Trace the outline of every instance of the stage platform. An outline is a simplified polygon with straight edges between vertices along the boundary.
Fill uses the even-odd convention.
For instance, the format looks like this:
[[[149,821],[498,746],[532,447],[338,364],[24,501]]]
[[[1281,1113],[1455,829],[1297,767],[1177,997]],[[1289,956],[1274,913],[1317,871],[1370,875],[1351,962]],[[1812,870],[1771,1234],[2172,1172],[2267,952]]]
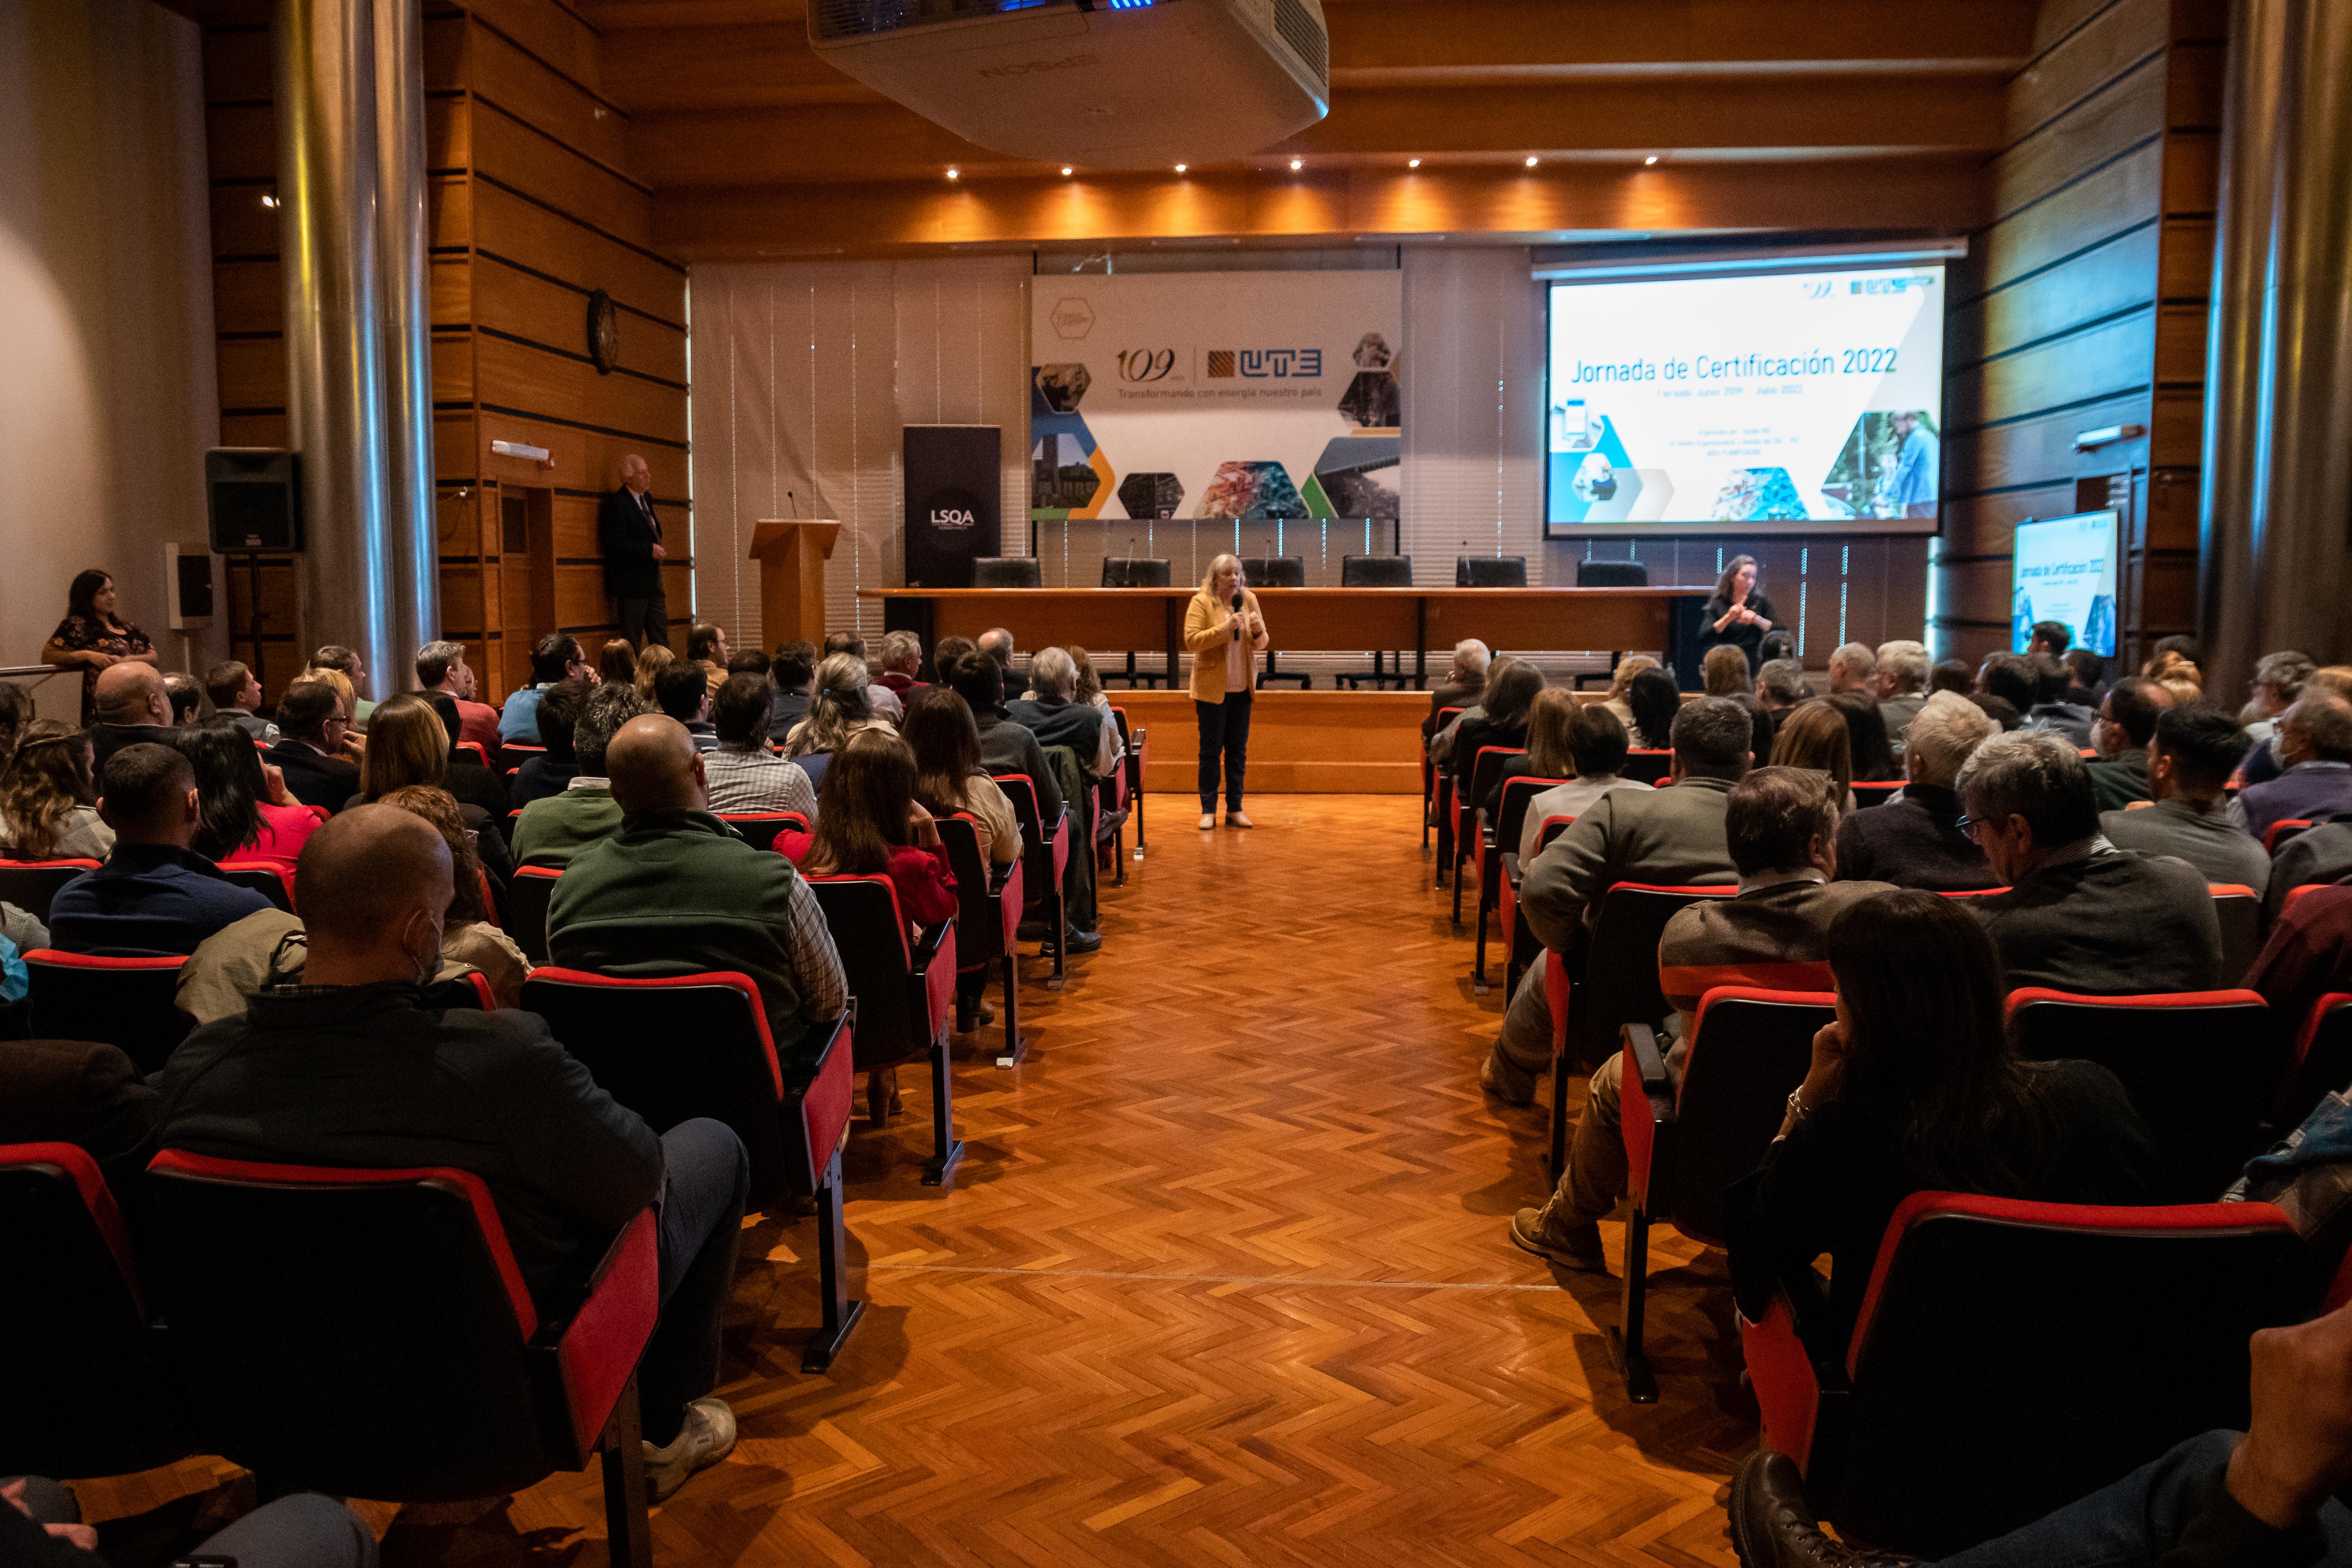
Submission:
[[[1269,687],[1255,693],[1245,784],[1249,794],[1321,794],[1417,795],[1420,788],[1420,726],[1431,701],[1427,692],[1298,690]],[[1187,692],[1113,688],[1108,695],[1150,737],[1145,787],[1150,793],[1192,793],[1197,786],[1198,728],[1193,701]]]

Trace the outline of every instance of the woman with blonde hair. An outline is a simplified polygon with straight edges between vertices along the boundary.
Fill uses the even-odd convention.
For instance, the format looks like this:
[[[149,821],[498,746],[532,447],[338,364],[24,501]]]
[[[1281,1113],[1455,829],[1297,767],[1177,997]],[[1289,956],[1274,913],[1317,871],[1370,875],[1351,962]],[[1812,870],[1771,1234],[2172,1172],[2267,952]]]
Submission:
[[[499,1008],[520,1006],[520,987],[532,967],[527,956],[496,922],[493,912],[485,905],[482,867],[459,803],[445,790],[425,784],[408,784],[388,791],[380,797],[381,803],[421,817],[432,824],[448,847],[452,858],[453,896],[446,915],[442,946],[444,960],[471,966],[488,978]]]
[[[116,836],[97,814],[91,771],[92,745],[85,731],[56,721],[34,720],[25,725],[5,769],[0,769],[0,858],[22,861],[74,858],[106,859],[110,854]]]
[[[1662,668],[1660,661],[1652,656],[1636,654],[1622,658],[1611,672],[1611,684],[1601,704],[1615,716],[1630,735],[1636,726],[1635,715],[1627,699],[1629,689],[1635,677],[1646,670]]]
[[[801,764],[819,789],[820,815],[824,808],[823,782],[830,759],[858,732],[874,729],[895,733],[887,721],[875,717],[870,707],[868,674],[864,658],[848,652],[827,656],[818,666],[807,715],[787,733],[783,754]]]
[[[427,694],[404,692],[375,709],[371,744],[362,763],[361,790],[349,805],[380,802],[397,790],[420,787],[449,794],[451,743],[447,728]],[[461,802],[457,805],[462,826],[477,834],[478,856],[502,889],[512,878],[512,859],[500,826],[484,806]]]
[[[1507,761],[1493,789],[1477,804],[1488,812],[1490,822],[1496,816],[1504,786],[1514,777],[1562,780],[1574,778],[1576,770],[1570,746],[1571,723],[1580,705],[1569,689],[1547,685],[1536,693],[1528,708],[1524,752]]]
[[[1770,758],[1771,764],[1809,769],[1829,774],[1842,815],[1851,815],[1857,806],[1852,792],[1853,772],[1851,735],[1843,710],[1825,699],[1812,699],[1791,710],[1779,726]]]
[[[1198,783],[1202,804],[1201,830],[1213,830],[1221,760],[1229,827],[1248,828],[1255,826],[1242,811],[1248,738],[1256,669],[1255,656],[1271,643],[1259,605],[1244,583],[1240,561],[1234,554],[1221,552],[1210,562],[1200,589],[1188,604],[1183,641],[1193,658],[1191,689],[1200,730]]]
[[[676,657],[664,643],[650,643],[635,655],[634,683],[640,699],[650,706],[658,707],[654,693],[655,682],[660,675],[677,662]]]

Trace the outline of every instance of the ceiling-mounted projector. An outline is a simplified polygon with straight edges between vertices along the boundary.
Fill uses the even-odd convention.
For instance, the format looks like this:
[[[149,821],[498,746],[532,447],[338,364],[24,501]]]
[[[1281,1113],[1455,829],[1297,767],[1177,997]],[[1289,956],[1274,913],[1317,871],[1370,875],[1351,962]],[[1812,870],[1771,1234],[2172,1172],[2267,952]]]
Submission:
[[[1139,167],[1239,156],[1260,151],[1323,118],[1328,108],[1328,35],[1318,0],[807,0],[807,26],[813,48],[836,68],[975,144],[1020,158],[1104,167]]]

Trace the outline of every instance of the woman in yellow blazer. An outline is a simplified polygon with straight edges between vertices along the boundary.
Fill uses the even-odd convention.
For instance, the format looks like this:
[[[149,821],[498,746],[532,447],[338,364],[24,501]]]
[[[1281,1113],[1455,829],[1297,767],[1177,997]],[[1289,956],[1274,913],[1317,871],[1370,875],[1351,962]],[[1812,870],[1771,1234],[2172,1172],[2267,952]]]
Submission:
[[[1244,583],[1240,562],[1233,554],[1220,554],[1212,561],[1201,588],[1189,604],[1184,632],[1185,645],[1194,657],[1191,686],[1200,726],[1199,773],[1202,830],[1213,830],[1222,756],[1228,826],[1248,828],[1254,826],[1242,810],[1247,741],[1256,672],[1255,656],[1270,643],[1258,602]]]

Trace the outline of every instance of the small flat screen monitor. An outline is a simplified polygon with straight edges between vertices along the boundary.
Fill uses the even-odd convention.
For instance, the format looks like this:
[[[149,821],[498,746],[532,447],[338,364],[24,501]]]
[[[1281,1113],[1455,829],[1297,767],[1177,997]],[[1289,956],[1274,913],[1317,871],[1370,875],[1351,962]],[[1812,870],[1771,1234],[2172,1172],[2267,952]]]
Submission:
[[[2068,627],[2073,645],[2111,658],[2116,654],[2117,511],[2105,510],[2021,524],[2015,531],[2012,577],[2012,648],[2021,654],[2030,646],[2034,624],[2052,620]]]

